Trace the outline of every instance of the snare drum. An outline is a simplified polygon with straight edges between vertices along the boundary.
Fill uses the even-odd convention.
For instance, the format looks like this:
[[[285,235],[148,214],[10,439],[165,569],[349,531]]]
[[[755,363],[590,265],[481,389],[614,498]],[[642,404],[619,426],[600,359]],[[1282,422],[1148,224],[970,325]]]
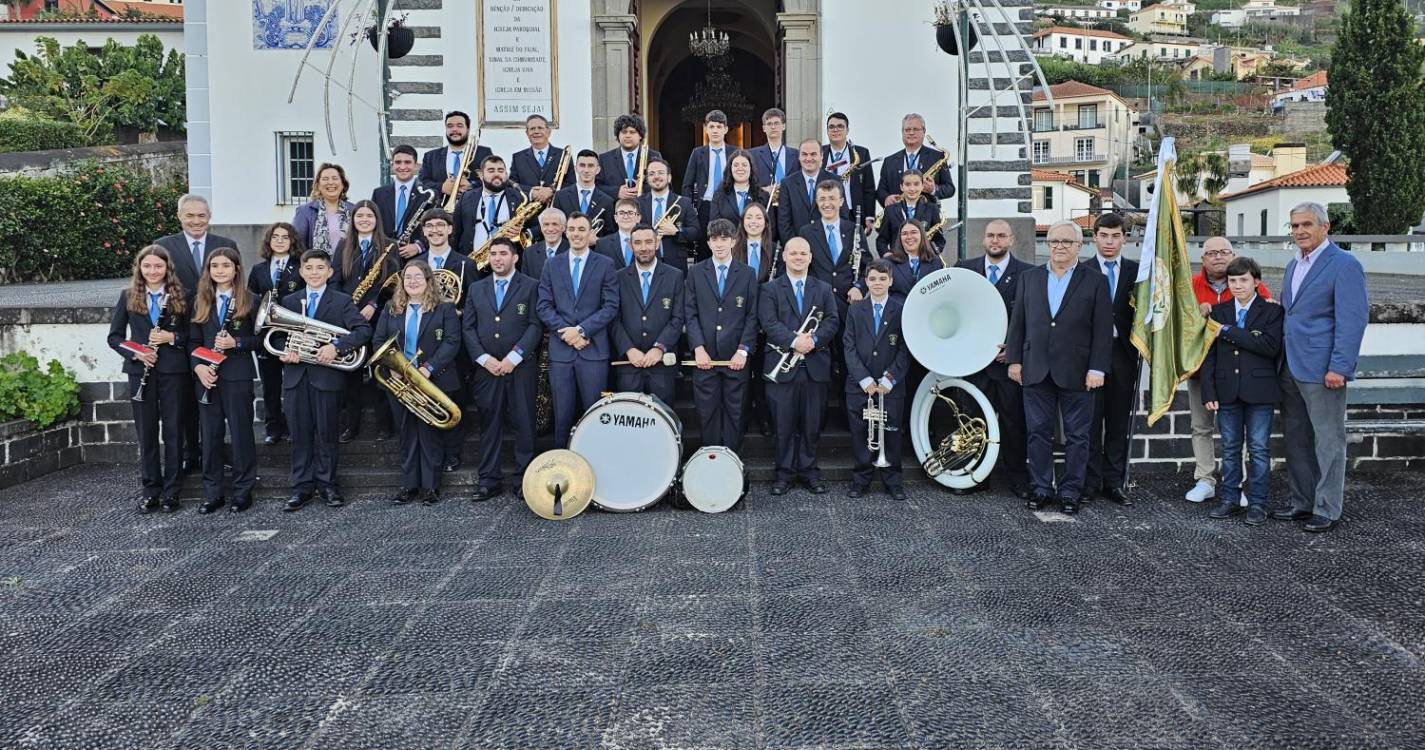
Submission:
[[[581,455],[592,465],[595,477],[594,505],[606,511],[627,512],[641,511],[657,503],[673,485],[681,457],[681,423],[675,412],[656,397],[634,392],[620,392],[604,397],[587,410],[574,427],[568,448]]]
[[[683,495],[691,506],[697,510],[708,513],[719,513],[732,509],[746,493],[744,467],[737,455],[729,448],[721,446],[707,446],[695,451],[683,468],[682,481]]]

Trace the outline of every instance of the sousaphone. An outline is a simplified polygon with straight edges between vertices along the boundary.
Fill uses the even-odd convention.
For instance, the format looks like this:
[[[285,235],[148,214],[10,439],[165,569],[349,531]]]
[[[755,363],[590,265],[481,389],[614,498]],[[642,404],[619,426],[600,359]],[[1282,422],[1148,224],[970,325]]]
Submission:
[[[964,268],[943,268],[924,277],[909,292],[902,313],[902,328],[906,343],[915,359],[929,371],[912,399],[909,429],[915,453],[927,475],[950,488],[969,489],[983,482],[990,473],[999,454],[999,423],[990,401],[980,389],[963,378],[981,370],[995,359],[1006,334],[1008,321],[1001,295],[984,276]],[[968,413],[971,403],[978,408],[980,416]],[[957,388],[964,396],[956,398]]]

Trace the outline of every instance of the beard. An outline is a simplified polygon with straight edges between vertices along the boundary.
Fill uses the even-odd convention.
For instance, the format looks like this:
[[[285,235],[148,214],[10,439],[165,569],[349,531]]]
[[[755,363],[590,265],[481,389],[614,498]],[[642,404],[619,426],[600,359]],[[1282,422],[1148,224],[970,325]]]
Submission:
[[[469,137],[467,132],[467,134],[458,138],[458,139],[454,136],[447,135],[447,140],[449,145],[456,148],[463,148],[467,142]]]
[[[482,184],[485,190],[491,193],[497,193],[502,191],[505,183],[502,181],[492,183],[491,181],[482,180]]]

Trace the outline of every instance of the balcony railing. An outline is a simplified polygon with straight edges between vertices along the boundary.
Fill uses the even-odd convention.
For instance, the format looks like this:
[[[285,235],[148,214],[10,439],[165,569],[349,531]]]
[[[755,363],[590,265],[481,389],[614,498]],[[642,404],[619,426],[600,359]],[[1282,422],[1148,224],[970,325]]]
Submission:
[[[1094,154],[1077,154],[1072,156],[1036,155],[1032,158],[1032,163],[1036,165],[1067,165],[1105,163],[1109,160],[1107,154],[1096,153]]]
[[[1107,127],[1106,121],[1099,120],[1095,120],[1091,122],[1083,122],[1075,120],[1068,122],[1062,122],[1057,125],[1051,125],[1048,127],[1041,127],[1042,123],[1035,123],[1033,132],[1038,133],[1043,133],[1061,131],[1068,131],[1091,130],[1103,129]]]

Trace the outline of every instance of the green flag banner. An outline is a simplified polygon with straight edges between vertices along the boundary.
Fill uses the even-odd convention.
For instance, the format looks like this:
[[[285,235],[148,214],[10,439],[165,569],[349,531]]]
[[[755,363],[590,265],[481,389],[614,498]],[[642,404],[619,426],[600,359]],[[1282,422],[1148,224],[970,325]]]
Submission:
[[[1139,271],[1135,286],[1133,303],[1135,310],[1131,341],[1149,366],[1148,424],[1152,425],[1170,409],[1177,387],[1199,368],[1215,339],[1219,325],[1201,314],[1192,286],[1192,270],[1187,250],[1186,235],[1176,201],[1173,185],[1176,157],[1172,138],[1163,138],[1158,157],[1157,182],[1142,246]]]

